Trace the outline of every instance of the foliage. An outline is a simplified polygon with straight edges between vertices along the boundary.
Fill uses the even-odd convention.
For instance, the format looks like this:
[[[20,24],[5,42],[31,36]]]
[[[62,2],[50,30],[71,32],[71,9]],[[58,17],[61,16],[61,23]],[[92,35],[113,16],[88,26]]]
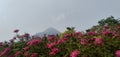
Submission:
[[[113,26],[99,26],[99,31],[89,30],[85,33],[79,32],[74,30],[74,27],[68,27],[66,31],[60,34],[63,34],[61,35],[51,35],[42,37],[34,36],[30,36],[30,34],[26,33],[23,35],[19,35],[19,29],[13,31],[16,33],[16,36],[9,40],[11,41],[7,42],[0,42],[0,57],[120,57],[120,27],[119,25],[115,25]],[[18,40],[16,43],[15,40]]]
[[[109,26],[116,25],[120,25],[120,23],[119,19],[116,19],[112,16],[105,19],[101,19],[103,20],[98,21],[99,25],[103,26],[108,25]]]

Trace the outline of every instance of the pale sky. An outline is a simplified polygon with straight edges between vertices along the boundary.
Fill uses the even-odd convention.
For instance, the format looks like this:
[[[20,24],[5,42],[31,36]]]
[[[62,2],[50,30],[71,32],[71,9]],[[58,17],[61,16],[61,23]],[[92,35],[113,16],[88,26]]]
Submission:
[[[20,29],[21,33],[27,32],[31,34],[35,34],[36,33],[41,32],[50,27],[53,27],[60,31],[64,31],[68,26],[71,27],[71,26],[76,27],[76,30],[81,31],[85,30],[93,26],[94,25],[96,25],[98,20],[105,18],[112,15],[117,18],[119,18],[120,16],[120,0],[0,0],[0,41],[8,40],[12,38],[14,34],[13,31],[15,29]]]

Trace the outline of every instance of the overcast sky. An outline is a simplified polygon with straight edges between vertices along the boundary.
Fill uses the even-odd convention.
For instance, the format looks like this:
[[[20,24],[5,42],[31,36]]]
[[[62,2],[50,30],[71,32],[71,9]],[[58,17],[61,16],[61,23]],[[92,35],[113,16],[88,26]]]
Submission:
[[[0,0],[0,41],[8,40],[8,39],[12,38],[14,34],[13,31],[15,29],[20,29],[21,33],[27,32],[31,34],[34,34],[38,32],[41,32],[50,27],[53,27],[60,31],[64,31],[66,27],[71,26],[76,27],[76,30],[82,31],[89,28],[94,25],[96,25],[98,20],[105,18],[112,15],[117,18],[119,18],[120,16],[120,0]]]

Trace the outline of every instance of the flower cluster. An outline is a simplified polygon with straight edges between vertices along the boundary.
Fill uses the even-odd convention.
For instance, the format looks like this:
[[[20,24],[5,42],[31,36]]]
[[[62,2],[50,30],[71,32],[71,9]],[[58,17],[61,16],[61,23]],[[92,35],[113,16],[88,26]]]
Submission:
[[[93,31],[95,30],[93,30],[85,32],[81,32],[70,30],[64,32],[59,35],[45,35],[44,37],[34,36],[29,35],[31,34],[26,33],[22,35],[21,36],[18,32],[20,31],[18,29],[14,30],[14,33],[16,33],[16,36],[15,36],[7,42],[0,42],[0,57],[98,57],[120,57],[120,26],[102,26],[99,28],[100,30]],[[17,39],[17,43],[16,41]]]
[[[34,39],[32,40],[27,43],[29,47],[30,46],[36,45],[41,43],[43,41],[40,39]]]

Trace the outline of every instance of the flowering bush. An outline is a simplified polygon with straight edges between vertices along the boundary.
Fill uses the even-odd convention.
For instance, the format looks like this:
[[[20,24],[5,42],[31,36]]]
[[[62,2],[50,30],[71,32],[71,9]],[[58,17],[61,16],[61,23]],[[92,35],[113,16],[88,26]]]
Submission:
[[[19,29],[13,31],[16,33],[16,36],[8,42],[0,42],[0,57],[120,57],[120,28],[119,28],[120,26],[101,26],[101,30],[96,32],[97,31],[89,31],[85,33],[84,32],[80,32],[74,31],[72,29],[72,32],[68,30],[69,31],[66,31],[60,35],[56,35],[40,37],[36,36],[30,36],[30,34],[26,33],[23,35],[19,35]],[[19,41],[15,42],[15,40],[16,40],[19,39]]]

